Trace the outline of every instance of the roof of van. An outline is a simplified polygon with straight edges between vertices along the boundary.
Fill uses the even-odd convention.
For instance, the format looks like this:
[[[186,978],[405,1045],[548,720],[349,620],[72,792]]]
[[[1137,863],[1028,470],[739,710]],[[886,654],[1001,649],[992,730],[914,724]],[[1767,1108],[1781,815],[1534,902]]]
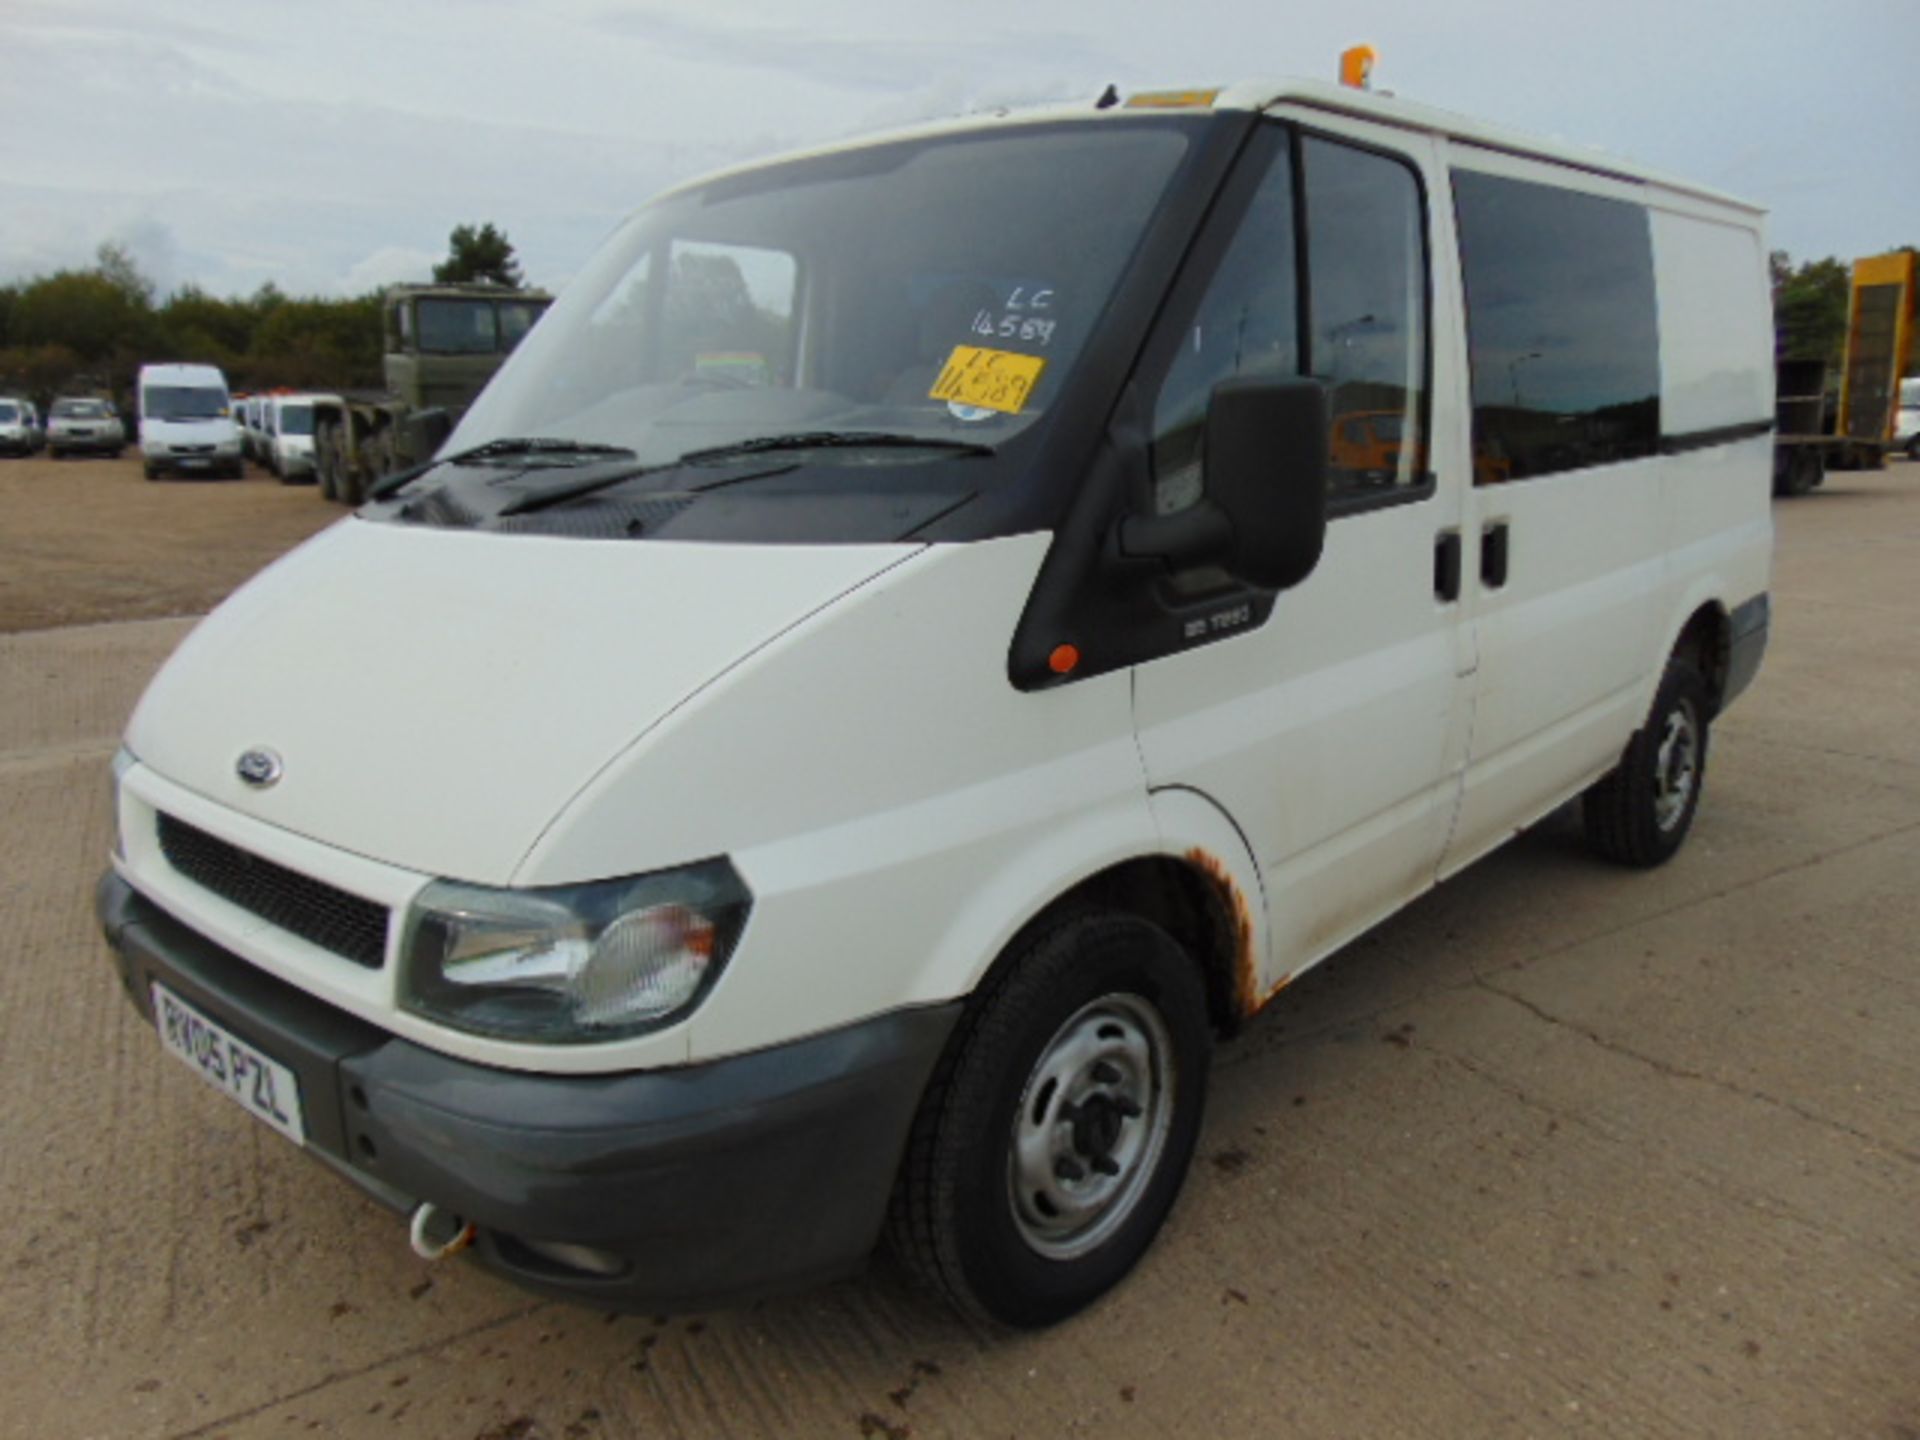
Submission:
[[[672,189],[692,188],[716,178],[752,170],[769,163],[860,148],[873,143],[1051,120],[1137,118],[1144,113],[1201,113],[1223,110],[1262,111],[1290,103],[1456,140],[1508,154],[1532,157],[1635,183],[1651,184],[1744,211],[1756,217],[1765,213],[1763,206],[1684,178],[1660,172],[1605,151],[1513,130],[1443,109],[1401,99],[1387,92],[1362,90],[1333,83],[1295,78],[1211,87],[1137,90],[1102,108],[1090,100],[1016,109],[1002,109],[953,117],[881,132],[851,136],[841,141],[731,166]]]
[[[227,381],[219,367],[205,364],[181,363],[155,363],[143,365],[139,373],[139,383],[143,386],[150,383],[186,385],[191,384],[214,384],[225,390]]]

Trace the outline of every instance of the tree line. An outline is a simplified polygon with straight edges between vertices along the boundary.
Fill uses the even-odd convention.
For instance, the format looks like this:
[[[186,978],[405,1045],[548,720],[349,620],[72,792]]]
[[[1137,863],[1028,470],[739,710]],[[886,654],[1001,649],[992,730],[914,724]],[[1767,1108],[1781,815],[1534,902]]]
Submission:
[[[1847,335],[1852,271],[1851,263],[1832,256],[1795,265],[1787,251],[1773,251],[1770,256],[1770,273],[1776,333],[1776,354],[1781,359],[1822,360],[1828,364],[1830,381],[1836,383]],[[1907,373],[1920,373],[1920,342],[1909,350]],[[1914,252],[1916,246],[1896,247]]]
[[[92,265],[0,287],[0,393],[20,393],[45,404],[57,391],[86,391],[128,397],[140,364],[162,359],[218,364],[236,389],[364,389],[381,385],[380,293],[340,299],[289,296],[269,281],[247,297],[221,298],[188,284],[162,300],[123,247],[101,244]],[[1831,257],[1795,264],[1785,251],[1769,256],[1778,353],[1782,358],[1826,360],[1837,371],[1847,329],[1850,263]],[[490,224],[456,226],[449,237],[449,256],[433,268],[435,281],[485,279],[516,288],[522,284],[521,269],[506,234]],[[1920,352],[1909,368],[1920,371]]]
[[[163,299],[123,247],[108,242],[98,248],[93,265],[0,286],[0,393],[22,394],[44,406],[56,393],[97,393],[126,401],[140,364],[163,360],[218,364],[237,391],[279,388],[334,390],[377,388],[382,384],[381,293],[339,299],[289,296],[269,281],[247,297],[219,298],[190,283]],[[518,288],[521,269],[505,234],[488,224],[456,227],[449,238],[449,257],[434,267],[434,281],[488,280]]]

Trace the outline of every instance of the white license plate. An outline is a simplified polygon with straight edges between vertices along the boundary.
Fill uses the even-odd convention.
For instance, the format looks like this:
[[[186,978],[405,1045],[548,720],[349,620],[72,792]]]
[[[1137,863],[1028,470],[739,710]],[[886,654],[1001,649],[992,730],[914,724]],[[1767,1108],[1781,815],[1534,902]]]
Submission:
[[[157,1030],[164,1047],[217,1089],[294,1142],[304,1144],[304,1131],[297,1078],[290,1069],[232,1034],[155,981],[151,988]]]

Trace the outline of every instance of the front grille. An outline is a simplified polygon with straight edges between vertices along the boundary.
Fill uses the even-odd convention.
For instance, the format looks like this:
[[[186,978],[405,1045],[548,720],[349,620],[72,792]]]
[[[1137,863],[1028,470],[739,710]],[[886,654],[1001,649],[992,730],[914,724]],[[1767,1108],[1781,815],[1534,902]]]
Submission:
[[[215,447],[211,442],[203,444],[177,444],[172,447],[173,454],[186,455],[196,455],[213,454]]]
[[[160,848],[175,871],[199,886],[281,928],[360,965],[376,969],[383,964],[388,911],[380,905],[250,853],[162,812],[156,819]]]

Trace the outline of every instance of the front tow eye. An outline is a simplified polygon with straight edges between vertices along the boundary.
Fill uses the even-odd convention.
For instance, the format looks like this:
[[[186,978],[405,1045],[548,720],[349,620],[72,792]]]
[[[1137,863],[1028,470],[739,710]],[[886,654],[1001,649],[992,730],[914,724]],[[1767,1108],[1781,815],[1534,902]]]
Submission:
[[[472,1244],[477,1234],[476,1227],[458,1215],[430,1203],[421,1203],[412,1214],[409,1236],[411,1248],[421,1259],[435,1261],[455,1255]]]

